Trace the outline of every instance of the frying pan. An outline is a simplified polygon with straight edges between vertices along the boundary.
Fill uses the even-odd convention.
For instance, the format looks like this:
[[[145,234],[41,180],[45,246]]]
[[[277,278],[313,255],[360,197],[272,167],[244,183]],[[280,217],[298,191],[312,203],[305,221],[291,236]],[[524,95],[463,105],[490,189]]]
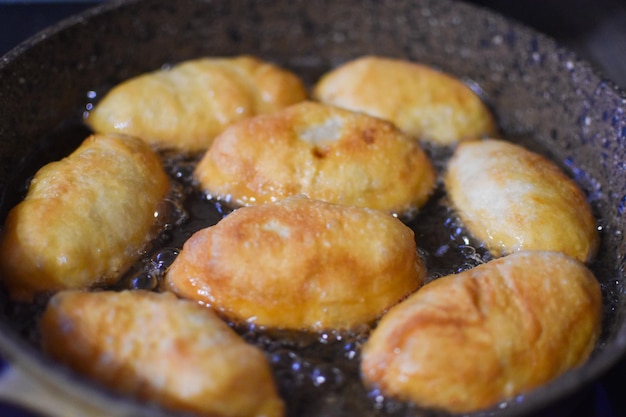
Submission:
[[[511,416],[534,415],[550,405],[569,398],[615,364],[626,350],[626,296],[623,279],[626,257],[626,175],[626,95],[574,55],[541,34],[485,10],[452,0],[366,0],[362,1],[306,0],[278,0],[265,2],[254,0],[135,0],[123,2],[110,1],[67,20],[35,36],[0,59],[0,188],[3,192],[0,208],[1,221],[18,198],[15,190],[38,165],[61,156],[75,144],[67,127],[80,125],[85,108],[91,104],[91,91],[100,94],[123,79],[193,57],[253,54],[292,69],[311,85],[323,72],[350,59],[370,53],[419,61],[456,75],[478,92],[493,110],[505,138],[523,141],[525,145],[550,157],[583,187],[598,219],[602,242],[596,261],[590,266],[602,284],[604,305],[603,330],[600,343],[587,364],[542,387],[478,415]],[[65,398],[117,416],[171,416],[159,407],[114,394],[76,375],[42,355],[28,338],[29,312],[12,303],[0,289],[0,352],[26,374]],[[426,411],[406,407],[400,411],[386,410],[389,415],[430,416]],[[329,412],[337,416],[354,414],[339,406]]]

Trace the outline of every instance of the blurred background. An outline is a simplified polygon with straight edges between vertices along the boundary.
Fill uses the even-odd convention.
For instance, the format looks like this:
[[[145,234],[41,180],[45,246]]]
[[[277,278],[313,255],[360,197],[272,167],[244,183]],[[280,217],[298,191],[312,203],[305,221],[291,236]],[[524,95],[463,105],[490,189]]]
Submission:
[[[491,9],[503,15],[536,29],[552,38],[594,66],[601,76],[612,81],[626,92],[626,1],[622,0],[472,0],[467,2]],[[101,2],[101,0],[63,1],[14,1],[0,0],[0,56],[30,36],[64,18],[80,12]],[[567,402],[575,401],[577,405],[574,411],[565,411],[558,406],[540,415],[559,417],[626,417],[626,358],[594,384]],[[0,403],[0,416],[11,417],[34,416],[7,404]],[[0,370],[8,368],[0,361]]]
[[[621,0],[472,0],[467,2],[491,9],[543,32],[591,63],[607,78],[626,90],[626,1]],[[60,0],[32,0],[28,1],[0,0],[0,56],[18,43],[40,30],[65,17],[79,12],[103,1],[101,0],[64,1]]]

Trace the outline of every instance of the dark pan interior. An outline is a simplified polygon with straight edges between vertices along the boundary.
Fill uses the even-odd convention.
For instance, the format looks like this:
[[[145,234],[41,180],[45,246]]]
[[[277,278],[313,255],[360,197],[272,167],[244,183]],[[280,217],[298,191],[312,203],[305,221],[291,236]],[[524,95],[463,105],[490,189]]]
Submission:
[[[481,94],[493,109],[505,138],[519,141],[553,159],[585,189],[601,228],[602,245],[592,268],[603,285],[605,307],[603,339],[588,364],[498,410],[477,415],[527,415],[568,396],[615,364],[626,347],[624,272],[625,263],[626,159],[626,96],[591,70],[590,66],[540,34],[478,8],[449,0],[385,0],[345,1],[319,0],[233,1],[151,0],[107,3],[41,33],[0,59],[0,190],[5,190],[0,213],[3,219],[8,208],[15,203],[10,196],[19,172],[35,149],[49,148],[51,159],[55,149],[71,146],[53,132],[80,122],[91,91],[99,93],[119,81],[163,65],[195,57],[252,54],[274,61],[297,72],[310,84],[331,67],[364,54],[377,54],[423,62],[461,77]],[[17,326],[2,307],[0,322],[0,349],[8,357],[42,380],[68,387],[69,394],[106,406],[115,415],[161,415],[161,410],[108,394],[51,364],[18,335]],[[7,295],[0,294],[5,305]]]

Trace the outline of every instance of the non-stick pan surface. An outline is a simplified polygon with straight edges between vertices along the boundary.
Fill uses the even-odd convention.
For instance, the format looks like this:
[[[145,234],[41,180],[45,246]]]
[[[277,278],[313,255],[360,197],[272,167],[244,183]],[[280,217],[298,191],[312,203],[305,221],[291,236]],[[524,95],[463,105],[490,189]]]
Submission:
[[[626,208],[626,96],[594,73],[587,64],[546,37],[482,9],[449,0],[378,1],[280,0],[269,2],[250,0],[181,1],[150,0],[123,2],[109,2],[43,32],[0,59],[0,189],[4,191],[0,214],[2,219],[19,194],[15,189],[39,161],[33,155],[54,159],[72,146],[61,133],[80,123],[84,111],[91,101],[89,92],[100,94],[122,79],[193,57],[253,54],[291,68],[311,84],[326,70],[350,59],[367,54],[399,57],[429,64],[460,77],[481,94],[494,111],[505,139],[518,140],[553,159],[584,189],[599,221],[602,244],[596,261],[591,266],[603,286],[604,310],[602,340],[588,363],[545,386],[480,415],[530,415],[552,403],[566,399],[616,363],[626,347],[624,272],[626,257],[624,212]],[[32,375],[57,387],[74,400],[102,406],[115,415],[166,415],[160,408],[114,395],[47,360],[24,335],[24,325],[30,318],[10,302],[5,294],[0,294],[0,349],[5,356]],[[431,415],[412,408],[399,410],[395,415]],[[353,415],[338,404],[334,415]]]

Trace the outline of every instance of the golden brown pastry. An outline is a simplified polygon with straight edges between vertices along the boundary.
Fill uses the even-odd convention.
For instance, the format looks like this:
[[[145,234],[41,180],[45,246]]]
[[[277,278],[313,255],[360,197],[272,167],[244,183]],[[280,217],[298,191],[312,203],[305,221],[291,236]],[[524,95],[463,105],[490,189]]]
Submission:
[[[243,205],[261,204],[300,194],[331,202],[397,212],[408,211],[425,203],[434,187],[435,172],[427,156],[416,141],[399,131],[390,123],[362,114],[313,102],[302,102],[271,115],[257,116],[230,127],[219,136],[195,169],[195,175],[204,191],[217,198]]]
[[[333,204],[304,197],[292,197],[276,203],[240,208],[213,226],[197,232],[186,243],[166,275],[166,287],[182,297],[196,300],[212,307],[229,318],[269,327],[304,330],[344,329],[372,321],[393,305],[418,288],[424,280],[425,268],[417,255],[413,232],[395,217],[380,211]]]
[[[419,139],[440,144],[449,144],[496,134],[496,126],[491,112],[474,92],[457,78],[424,65],[403,60],[372,56],[366,56],[348,62],[324,75],[318,82],[313,91],[313,97],[323,102],[357,111],[361,111],[391,121],[407,133]]]
[[[573,181],[569,178],[551,161],[518,145],[501,140],[490,139],[481,141],[460,144],[449,163],[445,179],[446,189],[453,205],[470,232],[484,243],[495,256],[521,250],[551,250],[563,252],[584,262],[591,260],[597,249],[599,240],[596,221],[583,193]]]
[[[71,288],[82,288],[101,283],[110,283],[134,262],[150,239],[154,237],[158,227],[157,212],[163,217],[162,204],[170,188],[170,183],[158,157],[144,142],[136,138],[113,135],[94,135],[89,137],[68,157],[42,167],[33,178],[25,199],[11,210],[6,220],[0,242],[0,268],[3,280],[14,299],[30,300],[36,293]]]
[[[261,350],[248,344],[210,310],[193,302],[178,299],[171,293],[159,294],[138,290],[120,292],[96,292],[62,291],[52,298],[41,320],[42,348],[53,358],[121,393],[130,395],[177,410],[189,411],[199,416],[226,417],[278,417],[284,415],[284,404],[278,396],[270,368]]]
[[[95,131],[109,133],[124,133],[140,137],[149,142],[163,148],[174,148],[186,151],[199,151],[208,148],[216,135],[233,122],[258,114],[269,113],[305,99],[307,95],[303,82],[292,72],[250,56],[240,56],[231,58],[204,58],[186,61],[166,70],[160,70],[135,77],[116,86],[98,103],[88,117],[87,122]]]
[[[594,347],[600,331],[601,307],[600,287],[591,272],[581,263],[566,255],[555,252],[527,251],[510,255],[458,274],[440,278],[422,287],[418,292],[389,311],[364,345],[361,368],[363,377],[368,385],[378,386],[385,394],[414,402],[422,406],[463,413],[486,408],[545,383],[585,361]]]

